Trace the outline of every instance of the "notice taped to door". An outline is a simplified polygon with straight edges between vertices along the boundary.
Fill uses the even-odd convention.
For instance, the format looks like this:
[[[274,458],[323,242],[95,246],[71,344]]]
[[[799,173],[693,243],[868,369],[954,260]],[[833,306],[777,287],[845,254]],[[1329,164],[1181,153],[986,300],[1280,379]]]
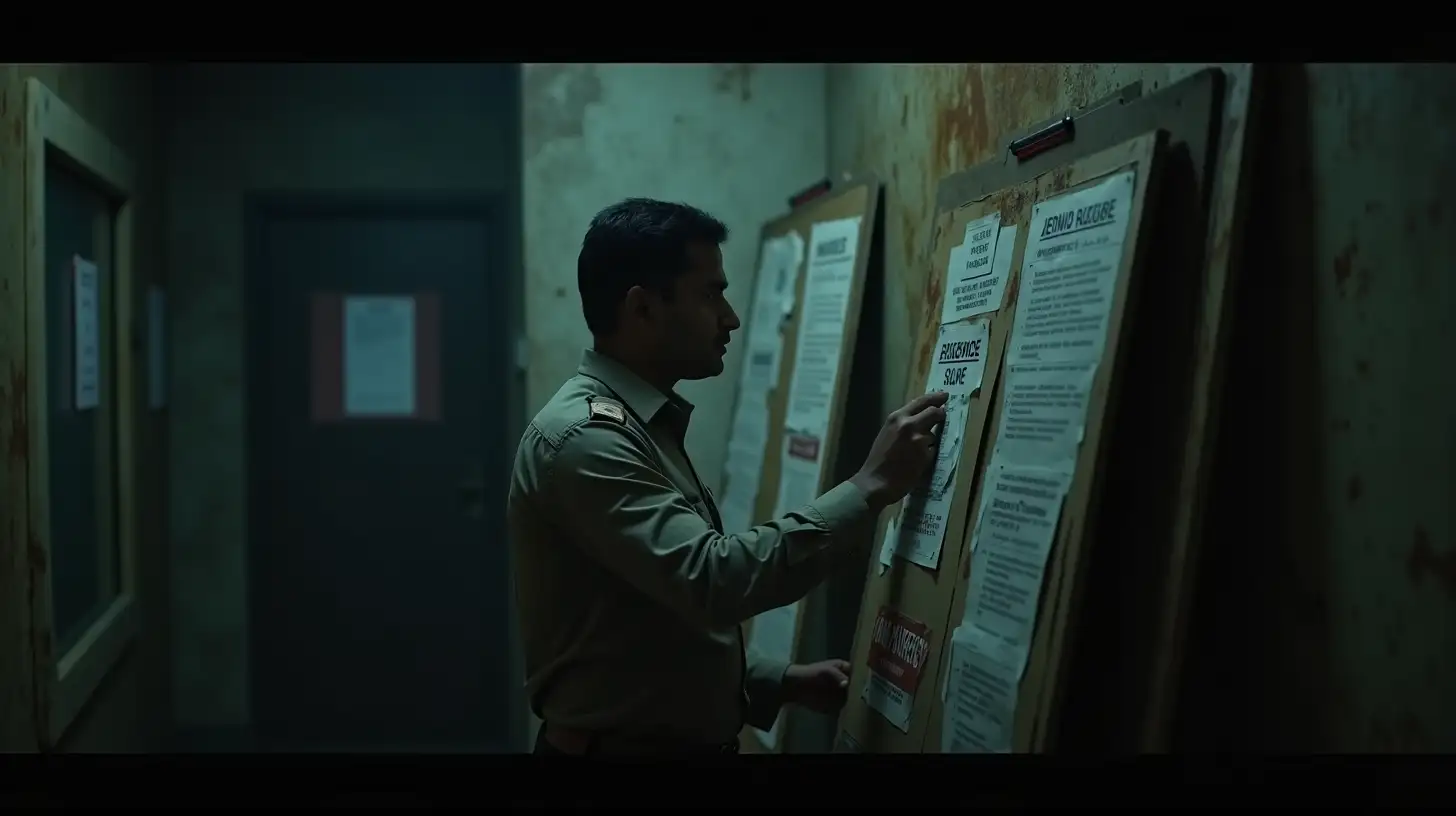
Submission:
[[[79,256],[74,256],[72,270],[74,353],[74,408],[79,411],[97,408],[100,404],[101,366],[100,273],[96,264]]]
[[[415,300],[407,296],[346,296],[343,303],[343,413],[349,417],[410,416],[416,412]]]
[[[870,673],[861,697],[869,707],[882,715],[902,732],[909,732],[915,697],[920,685],[922,673],[929,655],[929,628],[923,623],[910,618],[887,606],[881,606],[873,628],[867,663]]]

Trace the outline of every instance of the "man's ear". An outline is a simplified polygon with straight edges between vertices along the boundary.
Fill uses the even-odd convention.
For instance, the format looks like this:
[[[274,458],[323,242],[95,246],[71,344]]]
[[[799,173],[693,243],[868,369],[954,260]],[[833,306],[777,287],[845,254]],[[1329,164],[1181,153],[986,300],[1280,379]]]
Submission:
[[[641,286],[633,286],[628,291],[624,300],[624,306],[627,314],[635,316],[645,320],[651,320],[653,316],[653,299],[651,293]]]

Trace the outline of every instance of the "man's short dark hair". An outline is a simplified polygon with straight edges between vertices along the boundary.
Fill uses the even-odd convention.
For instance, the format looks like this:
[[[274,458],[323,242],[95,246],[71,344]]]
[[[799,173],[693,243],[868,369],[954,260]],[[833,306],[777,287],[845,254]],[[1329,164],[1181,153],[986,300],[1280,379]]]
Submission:
[[[719,246],[728,239],[728,229],[722,222],[703,211],[685,204],[666,202],[643,198],[631,198],[605,208],[593,218],[584,238],[578,259],[578,285],[584,317],[593,335],[603,336],[615,331],[619,307],[632,287],[641,286],[670,298],[674,280],[689,270],[688,246],[696,244]]]

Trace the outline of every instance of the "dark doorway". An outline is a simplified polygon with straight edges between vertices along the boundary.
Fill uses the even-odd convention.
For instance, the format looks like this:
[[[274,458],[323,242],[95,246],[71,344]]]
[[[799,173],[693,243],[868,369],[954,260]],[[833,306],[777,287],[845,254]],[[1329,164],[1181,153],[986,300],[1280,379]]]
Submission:
[[[251,196],[246,207],[248,307],[249,562],[251,698],[254,732],[263,750],[505,751],[509,724],[508,569],[502,502],[508,465],[506,388],[511,362],[503,210],[489,197],[445,195],[282,195]]]

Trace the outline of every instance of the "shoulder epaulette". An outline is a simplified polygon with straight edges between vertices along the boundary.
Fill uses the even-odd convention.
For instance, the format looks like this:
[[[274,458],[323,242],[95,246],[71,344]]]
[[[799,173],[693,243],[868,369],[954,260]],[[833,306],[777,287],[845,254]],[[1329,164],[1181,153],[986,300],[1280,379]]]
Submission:
[[[590,418],[594,420],[606,420],[625,425],[625,411],[622,405],[616,402],[599,397],[588,397]]]

